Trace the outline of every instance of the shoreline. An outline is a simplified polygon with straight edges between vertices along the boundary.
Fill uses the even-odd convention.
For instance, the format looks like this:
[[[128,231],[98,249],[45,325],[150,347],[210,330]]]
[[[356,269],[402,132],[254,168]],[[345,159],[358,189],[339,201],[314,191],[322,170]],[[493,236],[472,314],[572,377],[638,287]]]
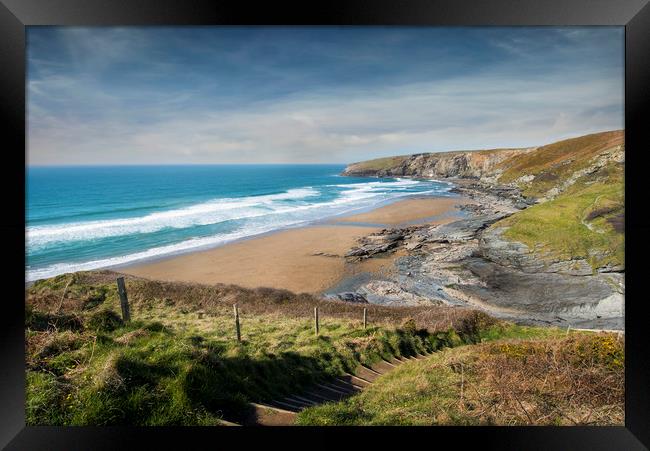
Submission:
[[[377,206],[368,211],[345,216],[332,217],[307,225],[279,230],[238,240],[216,247],[113,268],[123,273],[156,280],[194,282],[211,284],[218,283],[234,284],[250,288],[262,286],[316,294],[321,294],[329,288],[338,284],[346,277],[360,273],[381,273],[391,270],[395,256],[355,263],[346,262],[344,254],[359,238],[382,229],[419,221],[428,224],[443,224],[457,219],[465,213],[455,206],[465,204],[469,200],[461,196],[419,196]]]
[[[141,257],[137,257],[123,262],[116,262],[94,265],[102,261],[96,261],[82,262],[77,264],[65,271],[40,275],[32,279],[28,279],[29,267],[25,266],[25,285],[29,286],[36,282],[65,274],[87,271],[107,270],[120,271],[127,268],[163,261],[169,259],[211,250],[245,241],[261,238],[285,231],[320,225],[344,226],[355,225],[379,228],[400,225],[408,225],[418,223],[425,223],[430,220],[436,222],[438,214],[434,214],[430,216],[416,215],[415,219],[407,219],[398,222],[374,223],[364,223],[356,220],[354,224],[346,219],[359,215],[364,215],[379,209],[404,202],[423,199],[439,199],[444,203],[446,198],[450,201],[463,202],[463,197],[451,191],[446,193],[427,194],[417,193],[401,197],[379,200],[373,205],[353,208],[347,211],[337,213],[317,219],[303,221],[296,224],[288,225],[250,235],[243,236],[219,243],[204,244],[194,247]],[[107,260],[123,258],[120,256],[103,258]],[[436,180],[432,181],[453,185],[452,183]],[[38,272],[44,268],[34,268]],[[130,257],[131,253],[124,256]]]

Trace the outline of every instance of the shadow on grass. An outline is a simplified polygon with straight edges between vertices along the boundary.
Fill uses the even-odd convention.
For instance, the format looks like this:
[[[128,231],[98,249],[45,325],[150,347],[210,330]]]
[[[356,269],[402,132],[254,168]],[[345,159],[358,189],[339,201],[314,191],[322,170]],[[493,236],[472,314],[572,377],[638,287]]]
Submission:
[[[268,402],[274,399],[288,395],[297,390],[324,379],[328,373],[327,361],[290,352],[253,359],[247,356],[221,357],[219,349],[212,349],[202,355],[189,369],[184,376],[182,386],[184,391],[192,405],[200,406],[211,414],[239,423],[247,421],[254,412],[249,402]]]

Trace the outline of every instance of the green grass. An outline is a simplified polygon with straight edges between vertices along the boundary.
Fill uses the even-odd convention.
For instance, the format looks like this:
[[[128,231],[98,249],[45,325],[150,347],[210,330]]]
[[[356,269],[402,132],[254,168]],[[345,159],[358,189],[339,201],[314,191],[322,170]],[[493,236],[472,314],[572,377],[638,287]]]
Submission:
[[[161,283],[126,278],[133,321],[125,325],[120,319],[118,295],[110,282],[116,275],[106,272],[76,273],[74,280],[66,275],[40,282],[29,288],[26,316],[27,368],[27,425],[217,425],[223,419],[240,422],[249,414],[249,401],[265,402],[286,395],[320,380],[354,370],[360,363],[369,364],[391,356],[406,355],[479,341],[479,332],[496,323],[484,315],[443,309],[391,309],[369,306],[370,327],[364,330],[361,324],[361,306],[323,301],[319,336],[314,335],[312,315],[314,299],[271,290],[254,291],[233,287]],[[240,306],[242,342],[236,342],[232,310],[233,292]],[[425,320],[438,325],[429,329],[418,326]],[[446,324],[439,321],[446,316],[451,319]]]
[[[567,337],[555,330],[538,335],[534,328],[512,328],[506,333],[511,339],[476,345],[445,349],[423,360],[406,363],[379,378],[369,387],[361,393],[338,403],[329,403],[303,410],[296,418],[299,425],[572,425],[578,424],[623,425],[623,374],[624,368],[623,343],[611,334],[581,334],[573,332]]]
[[[177,312],[157,310],[151,317],[163,317],[164,323],[146,317],[115,329],[54,332],[50,331],[27,331],[27,341],[32,344],[29,357],[27,419],[28,424],[102,425],[107,424],[160,425],[214,423],[225,414],[230,419],[244,417],[248,401],[269,400],[321,379],[351,371],[361,362],[369,364],[383,357],[432,349],[437,338],[375,327],[363,330],[345,321],[324,319],[320,336],[316,337],[310,320],[285,319],[269,315],[242,318],[243,341],[239,345],[234,338],[233,318],[205,316],[201,319]]]
[[[612,168],[606,179],[589,179],[581,180],[564,193],[553,200],[532,206],[493,225],[494,228],[507,227],[503,237],[526,244],[541,260],[586,259],[594,269],[609,264],[621,266],[624,262],[624,233],[620,222],[624,216],[624,185],[622,179],[623,168]]]

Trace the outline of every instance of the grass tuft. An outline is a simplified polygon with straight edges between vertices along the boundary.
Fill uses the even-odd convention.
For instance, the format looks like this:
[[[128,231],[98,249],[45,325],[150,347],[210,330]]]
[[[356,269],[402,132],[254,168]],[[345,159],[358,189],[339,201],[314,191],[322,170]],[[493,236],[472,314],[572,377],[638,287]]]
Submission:
[[[307,425],[622,425],[624,420],[624,395],[623,342],[611,334],[574,334],[562,338],[514,339],[444,350],[422,361],[406,363],[376,380],[374,384],[361,393],[341,402],[327,404],[307,409],[298,415],[298,424]],[[511,335],[531,332],[516,328],[509,331]]]

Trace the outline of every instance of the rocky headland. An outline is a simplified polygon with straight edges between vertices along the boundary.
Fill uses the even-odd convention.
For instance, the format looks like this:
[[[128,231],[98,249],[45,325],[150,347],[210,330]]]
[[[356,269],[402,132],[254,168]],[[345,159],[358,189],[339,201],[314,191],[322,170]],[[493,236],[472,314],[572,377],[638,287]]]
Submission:
[[[350,165],[342,174],[384,177],[406,177],[443,179],[454,183],[453,191],[470,201],[458,206],[467,214],[464,218],[445,224],[388,228],[361,238],[345,255],[349,263],[398,253],[393,270],[380,276],[357,275],[328,290],[326,296],[349,301],[393,305],[442,304],[480,308],[495,316],[525,324],[545,324],[577,328],[624,329],[624,229],[623,191],[624,147],[622,130],[589,135],[536,148],[422,154],[376,160]]]

